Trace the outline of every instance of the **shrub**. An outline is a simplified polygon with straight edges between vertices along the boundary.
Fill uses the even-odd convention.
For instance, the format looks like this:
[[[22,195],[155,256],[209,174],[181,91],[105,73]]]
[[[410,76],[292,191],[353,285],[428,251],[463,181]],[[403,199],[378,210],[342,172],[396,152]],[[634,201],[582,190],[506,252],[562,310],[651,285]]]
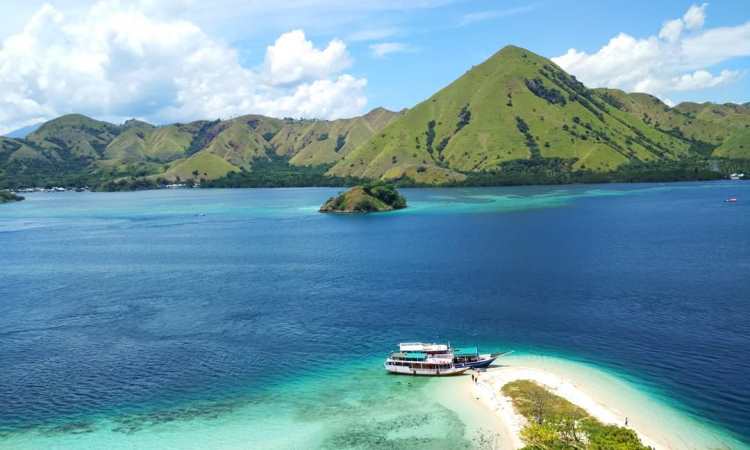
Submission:
[[[346,136],[344,135],[338,135],[336,141],[335,147],[334,150],[335,152],[339,152],[343,147],[346,143]]]
[[[458,117],[459,119],[457,123],[455,133],[457,133],[464,127],[470,123],[471,117],[471,112],[468,108],[468,105],[465,105],[460,111]]]
[[[555,88],[547,88],[541,79],[537,78],[530,80],[525,78],[525,83],[528,89],[537,96],[545,100],[551,104],[559,104],[563,106],[567,103],[562,92]]]
[[[426,138],[426,147],[429,153],[433,153],[433,149],[432,145],[434,141],[435,137],[435,129],[436,123],[433,119],[427,123],[427,131],[425,132]]]

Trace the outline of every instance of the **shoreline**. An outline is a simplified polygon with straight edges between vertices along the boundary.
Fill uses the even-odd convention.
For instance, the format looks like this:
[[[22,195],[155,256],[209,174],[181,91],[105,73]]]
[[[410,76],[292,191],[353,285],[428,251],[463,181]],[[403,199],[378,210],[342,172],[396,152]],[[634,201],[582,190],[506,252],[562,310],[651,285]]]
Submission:
[[[535,368],[506,366],[492,368],[486,372],[479,373],[478,380],[473,387],[473,394],[499,416],[504,424],[503,428],[511,433],[507,440],[512,446],[507,448],[519,449],[524,446],[520,436],[521,431],[527,424],[527,419],[515,411],[511,399],[502,394],[501,388],[508,383],[519,380],[529,380],[535,382],[554,394],[567,400],[582,409],[602,423],[626,427],[635,431],[642,443],[657,450],[668,450],[670,447],[661,444],[648,435],[649,430],[645,430],[642,426],[633,424],[627,416],[597,401],[585,392],[574,382],[551,372]],[[629,425],[624,425],[627,418]]]
[[[454,184],[439,184],[435,185],[427,184],[409,183],[403,184],[393,183],[398,189],[453,189],[507,187],[547,187],[570,186],[617,185],[631,185],[646,184],[650,185],[694,183],[729,182],[749,182],[750,178],[735,180],[728,178],[684,179],[671,179],[667,178],[658,180],[635,180],[631,181],[619,180],[605,180],[555,183],[520,183]],[[30,188],[6,188],[11,191],[21,193],[51,193],[70,192],[81,193],[86,192],[99,193],[160,191],[205,190],[233,190],[256,189],[346,189],[356,186],[356,184],[346,185],[311,184],[289,185],[277,185],[235,186],[213,186],[155,187],[131,189],[105,190],[93,189],[75,190],[81,186],[64,186],[62,190],[49,189],[36,187]],[[360,180],[365,183],[372,180]]]
[[[600,422],[624,427],[626,417],[628,421],[627,427],[635,432],[643,444],[657,450],[716,448],[721,449],[746,448],[743,444],[721,430],[712,427],[700,420],[647,394],[630,383],[596,368],[554,357],[525,355],[502,358],[500,364],[480,373],[476,384],[469,378],[460,380],[461,387],[456,389],[464,393],[464,401],[479,404],[500,423],[493,431],[500,434],[499,449],[521,449],[524,445],[519,435],[528,420],[515,411],[510,398],[502,394],[502,386],[515,380],[529,380],[541,385],[552,393],[580,407]]]
[[[578,405],[602,422],[622,426],[626,414],[630,420],[630,428],[636,431],[644,444],[658,449],[745,449],[747,445],[690,417],[683,411],[660,402],[638,386],[597,367],[558,357],[525,354],[502,357],[499,366],[494,366],[480,376],[480,383],[475,385],[469,376],[434,378],[421,382],[407,376],[387,376],[367,363],[353,366],[345,384],[331,383],[331,374],[308,380],[289,380],[272,389],[283,394],[273,414],[267,414],[268,403],[251,401],[215,416],[210,414],[179,420],[151,420],[147,415],[133,415],[137,426],[139,417],[144,418],[143,427],[131,432],[118,431],[123,422],[121,417],[99,417],[94,420],[89,433],[49,433],[42,430],[19,431],[0,439],[0,447],[21,450],[51,447],[75,450],[89,448],[131,449],[136,448],[194,449],[210,447],[219,449],[260,448],[279,449],[324,446],[328,438],[339,436],[349,439],[361,439],[371,432],[383,439],[437,439],[435,448],[455,448],[458,442],[475,442],[480,435],[494,440],[496,449],[517,449],[524,446],[518,435],[526,420],[515,413],[509,399],[497,393],[494,386],[517,379],[536,379],[555,388],[552,392]],[[200,411],[202,406],[188,403],[185,411]],[[398,399],[403,408],[399,410],[392,409],[392,401]],[[373,421],[370,425],[359,421],[363,413]],[[325,402],[320,410],[317,405],[321,401]],[[450,440],[452,436],[465,440]],[[346,435],[352,429],[356,434]]]

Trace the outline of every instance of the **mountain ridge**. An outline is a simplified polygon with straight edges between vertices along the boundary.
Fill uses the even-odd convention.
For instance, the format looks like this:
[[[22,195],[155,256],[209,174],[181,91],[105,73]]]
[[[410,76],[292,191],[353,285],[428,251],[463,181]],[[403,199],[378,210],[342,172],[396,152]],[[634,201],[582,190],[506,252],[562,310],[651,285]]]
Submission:
[[[692,156],[694,144],[690,139],[667,132],[640,119],[633,112],[618,108],[612,97],[586,87],[549,60],[519,47],[508,45],[424,101],[410,109],[365,145],[336,164],[328,173],[339,176],[352,175],[367,178],[397,178],[414,166],[423,173],[441,170],[455,178],[467,173],[501,170],[504,164],[519,160],[537,161],[556,158],[568,171],[587,170],[610,172],[631,161],[643,162],[677,160]],[[637,99],[646,94],[624,94]],[[742,113],[750,119],[750,111],[743,109]],[[718,145],[721,141],[715,140],[708,145]]]
[[[604,88],[589,89],[550,60],[520,47],[508,45],[414,107],[397,112],[376,107],[360,117],[332,120],[275,118],[250,113],[226,120],[201,120],[157,126],[135,119],[116,125],[79,114],[68,114],[46,122],[23,138],[0,137],[0,187],[27,186],[44,181],[75,185],[118,182],[126,188],[132,181],[147,187],[156,183],[186,181],[227,185],[257,175],[257,167],[280,169],[293,182],[295,173],[315,174],[314,180],[376,179],[431,185],[468,183],[479,178],[502,183],[509,176],[532,182],[546,176],[564,182],[576,174],[592,174],[601,179],[629,167],[668,165],[672,168],[685,161],[698,168],[710,158],[742,164],[750,159],[750,105],[684,102],[671,108],[652,95]]]

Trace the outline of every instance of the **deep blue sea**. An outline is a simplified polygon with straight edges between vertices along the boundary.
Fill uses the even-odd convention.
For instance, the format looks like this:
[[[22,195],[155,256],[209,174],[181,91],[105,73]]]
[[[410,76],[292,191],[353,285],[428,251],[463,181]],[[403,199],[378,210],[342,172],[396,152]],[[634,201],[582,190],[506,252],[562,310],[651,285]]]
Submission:
[[[749,444],[750,435],[750,183],[741,182],[450,189],[403,189],[411,207],[400,212],[361,216],[323,215],[316,208],[338,189],[165,190],[127,193],[31,193],[23,203],[0,205],[0,441],[24,432],[94,433],[102,420],[119,420],[123,433],[139,433],[155,423],[231,414],[236,400],[271,407],[297,379],[332,385],[341,375],[337,367],[356,367],[368,383],[377,383],[382,375],[381,358],[401,340],[442,340],[500,350],[556,355],[601,367],[630,379],[684,411]],[[723,202],[730,194],[739,197],[736,205]],[[347,447],[342,437],[328,446]],[[293,388],[304,394],[304,383]]]

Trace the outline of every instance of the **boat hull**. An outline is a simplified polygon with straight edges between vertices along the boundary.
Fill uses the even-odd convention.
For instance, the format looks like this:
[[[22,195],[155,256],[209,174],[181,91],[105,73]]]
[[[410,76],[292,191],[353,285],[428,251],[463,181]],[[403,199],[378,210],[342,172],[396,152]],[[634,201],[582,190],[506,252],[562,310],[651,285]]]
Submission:
[[[389,373],[402,375],[421,376],[452,376],[459,375],[470,369],[470,367],[453,367],[445,369],[419,368],[413,368],[402,366],[396,366],[385,364],[384,367]]]
[[[476,361],[468,362],[457,364],[457,366],[470,368],[474,369],[481,368],[486,368],[490,366],[496,359],[496,357],[486,357],[488,358],[483,358]]]

